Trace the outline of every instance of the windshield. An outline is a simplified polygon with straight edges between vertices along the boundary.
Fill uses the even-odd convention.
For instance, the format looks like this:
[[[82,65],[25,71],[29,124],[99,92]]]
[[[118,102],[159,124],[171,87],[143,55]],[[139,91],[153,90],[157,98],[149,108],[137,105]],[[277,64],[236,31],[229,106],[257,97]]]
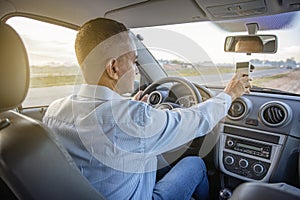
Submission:
[[[255,68],[250,74],[252,80],[253,89],[258,87],[276,89],[271,92],[280,92],[277,90],[300,95],[299,81],[300,75],[300,39],[299,35],[300,29],[300,24],[298,23],[300,19],[300,12],[296,12],[289,15],[284,14],[250,19],[237,20],[223,23],[223,28],[220,28],[223,22],[201,22],[173,25],[154,27],[133,29],[134,33],[142,35],[144,39],[143,42],[149,49],[153,55],[159,62],[169,76],[179,76],[184,77],[196,83],[213,87],[224,87],[232,77],[235,71],[235,66],[237,62],[250,62]],[[265,54],[253,53],[249,56],[244,53],[232,53],[224,52],[224,41],[227,36],[236,35],[246,35],[247,33],[244,22],[256,22],[264,26],[268,26],[268,21],[271,21],[273,25],[268,27],[271,30],[259,30],[256,34],[273,34],[277,36],[278,40],[278,48],[276,54]],[[243,26],[244,31],[233,32],[235,25]],[[226,24],[231,24],[227,28]]]

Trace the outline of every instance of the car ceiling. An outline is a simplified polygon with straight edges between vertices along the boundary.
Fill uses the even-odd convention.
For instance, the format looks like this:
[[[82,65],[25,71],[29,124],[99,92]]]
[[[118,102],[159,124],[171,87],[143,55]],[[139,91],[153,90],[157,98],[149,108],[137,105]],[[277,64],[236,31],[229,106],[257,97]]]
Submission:
[[[115,19],[122,22],[131,28],[140,27],[183,23],[199,21],[208,21],[231,20],[239,18],[251,17],[276,14],[291,11],[300,10],[300,0],[118,0],[39,0],[0,0],[0,15],[3,20],[10,16],[18,14],[35,15],[62,21],[78,26],[91,19],[99,17],[103,17]],[[230,23],[227,23],[225,28],[231,30]],[[222,23],[218,25],[223,26]],[[234,27],[236,32],[236,27]]]

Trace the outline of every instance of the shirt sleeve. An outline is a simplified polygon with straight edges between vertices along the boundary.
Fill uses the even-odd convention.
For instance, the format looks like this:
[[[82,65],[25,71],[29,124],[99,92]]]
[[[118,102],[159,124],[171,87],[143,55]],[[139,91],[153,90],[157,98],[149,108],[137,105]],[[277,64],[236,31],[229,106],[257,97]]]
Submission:
[[[188,142],[197,137],[203,136],[211,131],[221,119],[225,117],[231,104],[231,97],[223,92],[204,102],[189,108],[169,110],[159,110],[155,109],[150,106],[144,106],[143,109],[132,110],[133,114],[132,117],[136,124],[135,131],[131,132],[136,137],[140,137],[143,144],[145,153],[149,153],[160,154],[180,146]]]

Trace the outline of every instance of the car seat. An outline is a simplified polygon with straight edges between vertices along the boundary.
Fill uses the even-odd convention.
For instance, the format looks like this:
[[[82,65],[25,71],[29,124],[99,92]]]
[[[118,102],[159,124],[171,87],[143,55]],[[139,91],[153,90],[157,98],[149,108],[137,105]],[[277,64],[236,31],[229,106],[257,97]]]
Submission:
[[[273,183],[251,182],[247,182],[240,185],[234,190],[233,194],[229,200],[299,200],[300,198],[300,189],[290,185],[283,183]]]
[[[40,122],[32,119],[17,112],[16,107],[21,104],[26,96],[29,84],[29,65],[26,51],[22,41],[18,34],[10,26],[3,22],[0,22],[0,179],[0,199],[52,199],[104,199],[89,183],[76,166],[71,158],[54,133],[46,127]]]

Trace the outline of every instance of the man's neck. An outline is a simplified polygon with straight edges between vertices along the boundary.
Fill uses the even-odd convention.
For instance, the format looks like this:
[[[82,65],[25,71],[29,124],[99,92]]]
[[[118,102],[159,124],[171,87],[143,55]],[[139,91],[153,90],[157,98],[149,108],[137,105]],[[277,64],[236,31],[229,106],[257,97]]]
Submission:
[[[109,77],[106,72],[104,72],[99,81],[97,85],[108,87],[110,89],[116,92],[117,92],[116,89],[116,85],[117,81]]]

